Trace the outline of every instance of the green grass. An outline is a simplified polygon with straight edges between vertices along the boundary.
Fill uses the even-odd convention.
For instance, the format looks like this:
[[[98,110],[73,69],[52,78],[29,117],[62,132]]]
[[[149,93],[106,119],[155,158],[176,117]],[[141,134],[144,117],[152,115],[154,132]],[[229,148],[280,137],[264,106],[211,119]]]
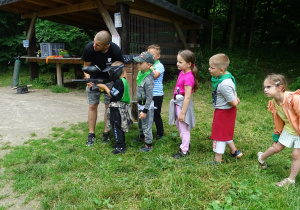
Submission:
[[[117,155],[112,155],[114,141],[104,144],[99,141],[91,147],[86,147],[85,143],[87,139],[88,125],[82,122],[77,125],[72,125],[70,129],[54,127],[48,138],[38,140],[35,133],[31,133],[32,138],[27,141],[23,146],[12,147],[6,144],[2,146],[2,150],[10,150],[10,153],[0,160],[1,167],[6,169],[0,179],[2,188],[7,182],[12,182],[15,191],[27,195],[26,202],[34,199],[40,201],[42,209],[300,209],[300,196],[299,184],[294,188],[277,188],[273,184],[289,176],[290,170],[292,149],[287,149],[267,159],[268,170],[261,170],[257,162],[257,151],[264,151],[272,145],[273,122],[270,114],[267,110],[268,99],[262,94],[261,85],[265,75],[271,71],[280,72],[284,69],[296,68],[295,59],[291,62],[285,59],[285,63],[279,65],[271,60],[254,58],[255,63],[247,62],[240,53],[235,51],[230,54],[232,72],[237,79],[238,85],[237,89],[241,102],[238,108],[234,139],[235,144],[245,155],[239,160],[231,159],[228,147],[223,157],[225,164],[216,166],[203,165],[203,162],[212,160],[214,156],[210,135],[213,116],[213,110],[211,102],[211,83],[203,83],[193,97],[194,106],[197,123],[191,131],[191,155],[183,159],[176,160],[170,157],[179,150],[178,144],[180,139],[175,125],[168,125],[168,107],[176,81],[170,81],[164,85],[165,89],[165,95],[162,115],[165,128],[165,136],[162,140],[154,141],[154,150],[149,153],[141,153],[137,152],[141,144],[131,142],[138,134],[137,123],[126,135],[126,142],[128,149],[125,154]],[[26,68],[22,68],[20,74],[20,85],[32,84],[34,88],[55,88],[54,73],[41,73],[39,80],[29,81],[29,73]],[[11,67],[2,69],[3,74],[0,74],[0,86],[11,86],[12,71]],[[104,122],[98,122],[96,129],[96,137],[101,138]],[[202,78],[209,78],[207,70],[207,63],[202,73]],[[287,71],[290,81],[295,81],[297,78]],[[206,52],[204,61],[208,59],[214,52]],[[72,74],[66,73],[65,78],[75,78]],[[290,87],[299,88],[298,80]],[[57,93],[65,90],[57,88]],[[155,125],[152,133],[156,135]],[[3,195],[0,199],[4,199],[7,195]],[[297,176],[296,183],[300,181]],[[7,206],[0,209],[7,209]]]
[[[131,142],[138,134],[137,123],[126,135],[126,141],[128,148],[126,154],[116,155],[111,154],[113,142],[102,144],[100,140],[92,147],[85,147],[88,130],[88,123],[80,123],[67,130],[63,128],[53,128],[49,138],[35,140],[31,139],[26,142],[24,146],[11,147],[11,153],[6,155],[1,161],[1,166],[6,169],[1,179],[2,184],[13,181],[13,186],[16,191],[27,195],[27,201],[34,199],[40,200],[42,209],[211,209],[300,209],[299,201],[300,195],[299,185],[295,188],[277,188],[272,184],[288,176],[290,172],[292,150],[286,148],[283,152],[268,158],[268,170],[261,170],[257,162],[256,155],[258,151],[263,151],[272,145],[271,135],[273,126],[271,116],[266,109],[268,100],[261,92],[249,93],[248,88],[238,87],[241,103],[238,107],[238,111],[234,141],[236,145],[245,155],[239,160],[232,159],[227,148],[224,157],[225,164],[217,166],[202,165],[204,161],[211,161],[214,156],[212,149],[212,143],[209,139],[213,113],[211,102],[210,84],[202,84],[198,92],[193,94],[197,123],[191,132],[191,156],[177,160],[170,157],[179,150],[177,143],[181,142],[175,125],[168,125],[168,105],[172,95],[173,85],[168,83],[164,101],[162,115],[165,127],[165,136],[162,140],[154,141],[154,150],[149,153],[141,153],[137,152],[141,144]],[[100,121],[95,129],[99,132],[95,135],[100,138],[104,123]],[[298,176],[295,182],[300,182]]]

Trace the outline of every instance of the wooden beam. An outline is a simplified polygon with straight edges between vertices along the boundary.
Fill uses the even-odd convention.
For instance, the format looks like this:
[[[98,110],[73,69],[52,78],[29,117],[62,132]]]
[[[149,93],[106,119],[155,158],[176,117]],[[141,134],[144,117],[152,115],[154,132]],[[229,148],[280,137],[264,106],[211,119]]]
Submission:
[[[129,10],[130,14],[132,14],[137,15],[149,18],[158,20],[171,23],[173,22],[168,18],[165,18],[161,16],[152,14],[150,13],[143,12],[139,10],[137,10],[130,8],[130,12]]]
[[[36,5],[46,6],[54,8],[57,7],[57,4],[50,1],[43,1],[29,0],[23,0],[26,2],[32,3]]]
[[[114,25],[114,23],[111,18],[108,12],[104,6],[102,1],[101,0],[97,0],[94,2],[96,2],[98,9],[105,23],[111,34],[112,35],[119,35],[119,34],[116,29]]]
[[[35,27],[35,25],[37,17],[37,13],[35,13],[37,12],[33,13],[31,20],[31,22],[27,33],[26,40],[29,40],[29,42],[31,41],[32,37]]]
[[[172,22],[175,30],[177,34],[182,46],[184,49],[188,49],[188,46],[186,42],[182,31],[178,23],[173,19],[171,19]]]
[[[93,1],[90,2],[87,2],[83,3],[60,7],[58,8],[41,11],[38,12],[37,17],[46,17],[51,16],[58,15],[75,12],[87,10],[92,9],[98,8],[95,2]],[[22,14],[22,19],[29,18],[33,17],[32,16],[32,13]]]
[[[52,0],[52,1],[60,3],[69,4],[73,4],[74,2],[74,0]]]

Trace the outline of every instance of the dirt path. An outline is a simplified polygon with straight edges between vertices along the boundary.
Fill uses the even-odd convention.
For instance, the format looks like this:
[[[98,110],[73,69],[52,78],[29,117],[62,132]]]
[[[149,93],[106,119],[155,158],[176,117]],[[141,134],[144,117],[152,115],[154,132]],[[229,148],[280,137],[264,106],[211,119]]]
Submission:
[[[29,93],[23,94],[17,94],[17,90],[13,90],[9,87],[0,87],[0,147],[7,145],[14,146],[21,145],[30,138],[40,138],[47,137],[53,127],[68,127],[69,125],[87,121],[88,105],[86,101],[86,93],[83,91],[77,91],[69,93],[53,93],[48,90],[41,90],[29,89]],[[25,195],[19,195],[13,191],[11,187],[12,183],[9,183],[0,190],[0,206],[5,206],[10,208],[8,209],[39,209],[39,203],[35,201],[30,202],[29,204],[23,205]],[[104,106],[102,103],[99,105],[98,120],[103,120],[103,112]],[[0,150],[0,158],[2,158],[11,150]],[[1,168],[0,175],[4,172],[5,168]],[[32,133],[36,135],[36,137],[32,137]]]

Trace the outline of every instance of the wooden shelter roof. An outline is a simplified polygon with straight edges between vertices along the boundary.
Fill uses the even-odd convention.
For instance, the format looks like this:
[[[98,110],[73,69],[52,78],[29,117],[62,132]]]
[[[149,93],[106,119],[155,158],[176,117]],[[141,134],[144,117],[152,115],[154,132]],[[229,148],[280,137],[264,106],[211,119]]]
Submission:
[[[35,12],[37,18],[49,20],[51,21],[83,28],[90,30],[99,30],[107,27],[99,12],[99,1],[100,1],[113,19],[116,8],[116,4],[120,2],[128,4],[130,8],[129,13],[168,22],[172,22],[172,20],[176,20],[180,25],[193,26],[197,28],[205,26],[210,26],[210,22],[170,3],[164,0],[85,0],[0,0],[0,10],[3,10],[20,14],[23,19],[32,18]]]

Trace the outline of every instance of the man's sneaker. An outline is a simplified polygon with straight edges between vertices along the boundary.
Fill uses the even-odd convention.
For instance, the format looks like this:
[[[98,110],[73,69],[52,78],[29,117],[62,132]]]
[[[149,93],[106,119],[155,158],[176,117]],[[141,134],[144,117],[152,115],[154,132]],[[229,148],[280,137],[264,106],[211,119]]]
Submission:
[[[89,133],[88,135],[88,139],[86,143],[86,146],[91,146],[95,140],[96,140],[95,135],[94,133]]]
[[[156,140],[159,140],[163,138],[165,136],[161,135],[156,135]]]
[[[141,152],[147,152],[152,151],[153,146],[148,146],[145,144],[146,145],[142,146],[140,150],[137,151]]]
[[[174,155],[171,156],[176,159],[177,159],[188,156],[189,155],[190,155],[189,151],[185,152],[187,153],[185,154],[180,150],[179,152]]]
[[[218,160],[217,162],[214,158],[213,161],[209,162],[203,162],[203,165],[215,165],[224,164],[223,159],[220,163]]]
[[[237,149],[235,152],[236,153],[231,154],[233,158],[239,158],[244,154]]]
[[[265,161],[261,160],[261,158],[260,158],[263,153],[264,152],[258,152],[257,157],[258,155],[258,162],[260,165],[262,169],[266,169],[267,167],[267,165]]]
[[[138,135],[138,137],[131,141],[134,142],[144,142],[145,140],[145,136],[143,135]]]
[[[295,181],[288,178],[286,178],[281,181],[274,184],[278,187],[281,187],[291,185],[295,187]]]
[[[126,148],[124,147],[122,148],[116,147],[115,150],[112,151],[112,153],[116,155],[116,154],[125,153],[126,152]]]
[[[109,140],[109,132],[104,132],[103,135],[102,143],[106,143],[109,142],[110,138]]]

